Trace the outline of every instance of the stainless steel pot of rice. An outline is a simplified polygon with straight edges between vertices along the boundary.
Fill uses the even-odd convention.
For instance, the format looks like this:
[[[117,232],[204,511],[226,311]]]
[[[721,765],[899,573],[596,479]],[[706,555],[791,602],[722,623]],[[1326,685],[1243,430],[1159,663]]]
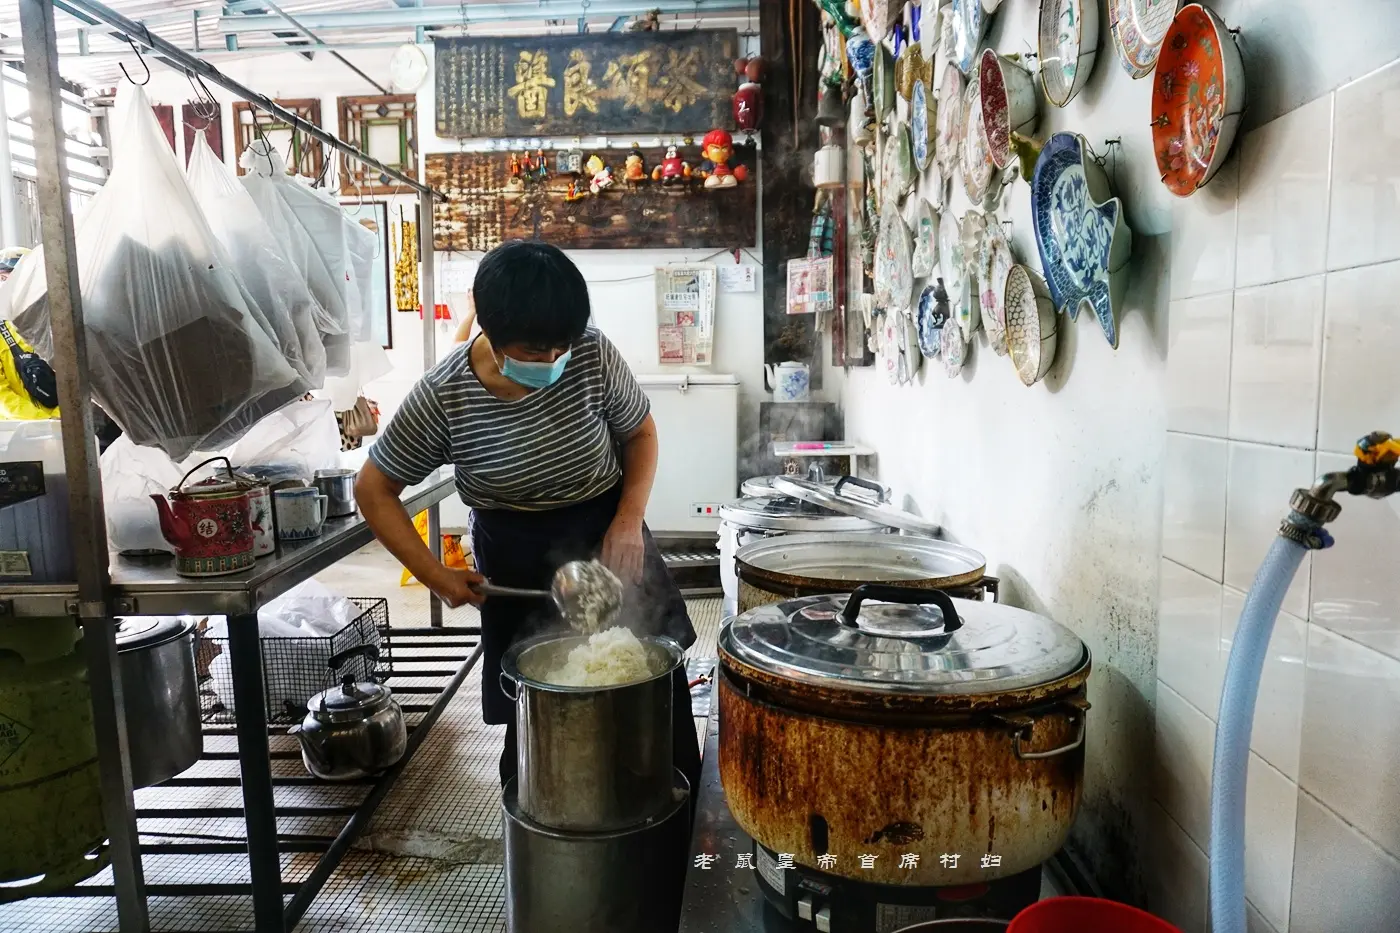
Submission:
[[[519,642],[508,649],[502,658],[501,687],[515,701],[517,733],[518,807],[528,818],[548,828],[584,832],[614,831],[643,824],[671,807],[673,778],[672,676],[684,660],[680,644],[665,636],[640,636],[641,652],[630,656],[634,666],[617,666],[608,655],[593,651],[587,671],[577,661],[590,651],[588,635],[548,634]],[[605,641],[619,635],[615,630],[591,637]]]

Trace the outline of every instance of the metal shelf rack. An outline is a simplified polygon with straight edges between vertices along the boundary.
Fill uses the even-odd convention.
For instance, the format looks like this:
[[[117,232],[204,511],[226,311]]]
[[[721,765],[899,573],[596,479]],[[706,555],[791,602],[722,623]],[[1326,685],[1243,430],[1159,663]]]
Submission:
[[[61,424],[77,580],[70,585],[0,585],[0,616],[75,617],[82,626],[101,770],[102,798],[121,933],[146,933],[150,928],[125,725],[113,617],[137,614],[227,614],[236,709],[236,730],[256,929],[263,933],[291,928],[335,863],[373,810],[397,771],[383,777],[384,791],[372,793],[318,863],[319,882],[302,886],[285,910],[266,718],[257,610],[262,604],[372,541],[371,532],[358,517],[329,522],[321,539],[283,548],[242,575],[197,581],[178,578],[167,563],[153,566],[110,556],[93,426],[88,364],[61,115],[55,8],[150,52],[159,62],[228,90],[325,145],[408,186],[419,195],[421,286],[421,306],[434,308],[432,202],[443,195],[301,119],[202,60],[151,34],[144,26],[93,0],[18,0],[38,180],[37,191],[61,410]],[[410,512],[429,511],[429,542],[441,549],[437,504],[452,491],[451,476],[444,470],[403,494]],[[424,314],[424,369],[436,363],[434,315]],[[433,598],[430,631],[441,631],[441,606]],[[458,667],[450,684],[460,684],[476,655]],[[415,731],[416,742],[425,734],[434,714]]]

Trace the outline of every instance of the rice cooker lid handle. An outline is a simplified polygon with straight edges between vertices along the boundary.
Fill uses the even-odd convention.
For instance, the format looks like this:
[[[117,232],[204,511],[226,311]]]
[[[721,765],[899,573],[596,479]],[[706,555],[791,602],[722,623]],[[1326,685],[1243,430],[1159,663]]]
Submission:
[[[903,509],[886,504],[882,500],[886,488],[877,483],[856,477],[842,477],[833,487],[792,476],[774,477],[773,485],[776,492],[841,513],[871,521],[912,534],[938,538],[942,530],[940,526]]]
[[[962,627],[962,622],[950,597],[941,590],[875,583],[859,585],[852,593],[838,619],[843,625],[858,629],[861,604],[866,600],[874,600],[912,605],[934,604],[940,609],[943,621],[943,634],[950,634]]]

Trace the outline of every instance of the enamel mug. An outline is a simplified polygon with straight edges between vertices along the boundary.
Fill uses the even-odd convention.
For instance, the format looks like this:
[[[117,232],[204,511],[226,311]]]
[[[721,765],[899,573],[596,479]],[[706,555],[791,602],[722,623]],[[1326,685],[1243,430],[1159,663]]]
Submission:
[[[326,516],[328,498],[312,486],[274,490],[273,497],[278,541],[296,541],[312,539],[320,535]]]

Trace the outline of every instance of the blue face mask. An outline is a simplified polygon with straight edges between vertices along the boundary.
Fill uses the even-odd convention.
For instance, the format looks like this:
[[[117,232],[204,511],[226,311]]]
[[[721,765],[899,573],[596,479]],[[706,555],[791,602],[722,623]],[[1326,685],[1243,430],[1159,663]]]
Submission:
[[[504,355],[500,373],[510,380],[526,388],[540,389],[552,385],[560,379],[571,356],[571,348],[552,362],[522,361]]]

